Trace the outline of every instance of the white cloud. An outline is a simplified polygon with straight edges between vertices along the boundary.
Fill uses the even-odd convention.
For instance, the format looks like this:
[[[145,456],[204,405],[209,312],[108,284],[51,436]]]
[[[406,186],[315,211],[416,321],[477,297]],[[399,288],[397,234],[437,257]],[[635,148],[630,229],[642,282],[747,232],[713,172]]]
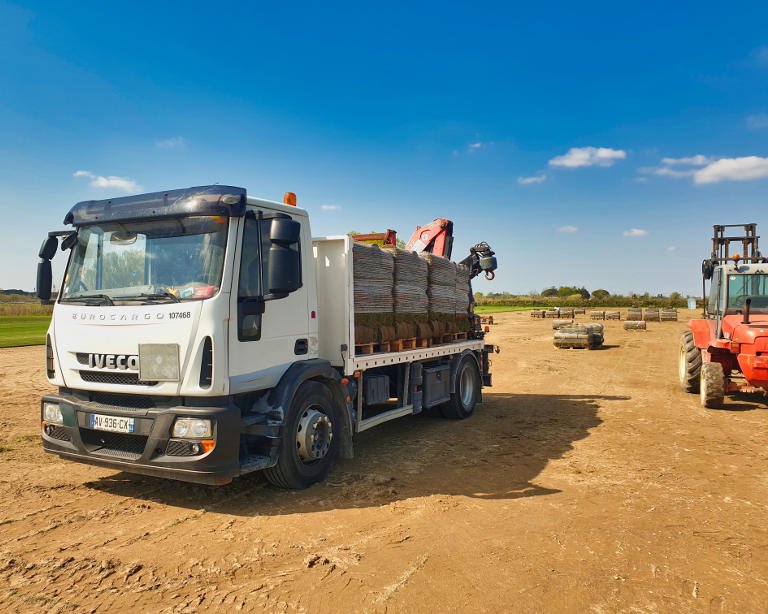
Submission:
[[[677,247],[675,246],[669,246],[665,249],[669,252],[675,252],[677,249]]]
[[[754,129],[759,129],[768,128],[768,113],[760,113],[758,114],[751,115],[746,118],[747,126]]]
[[[748,156],[736,158],[722,158],[697,171],[694,175],[694,183],[698,185],[716,183],[723,181],[741,181],[768,178],[768,158],[756,156]]]
[[[324,211],[331,212],[336,212],[341,210],[343,208],[339,205],[327,204],[319,206],[321,207],[319,208]]]
[[[567,153],[561,156],[557,156],[549,160],[549,165],[555,167],[578,168],[582,167],[597,166],[605,167],[612,166],[616,161],[625,159],[627,155],[626,151],[603,147],[586,147],[576,148],[570,148]]]
[[[517,178],[517,183],[521,185],[526,185],[539,184],[545,182],[547,178],[546,174],[542,173],[537,175],[525,177],[522,176]]]
[[[452,154],[456,157],[464,155],[473,155],[486,150],[495,144],[491,141],[475,141],[470,143],[469,143],[462,149],[457,149],[453,150]]]
[[[73,177],[81,177],[90,179],[89,186],[97,188],[109,188],[118,189],[127,192],[137,192],[141,190],[141,186],[133,180],[125,177],[113,176],[104,176],[96,175],[86,170],[78,170],[73,173]]]
[[[713,162],[715,159],[701,154],[697,154],[693,156],[678,158],[674,158],[666,157],[662,158],[662,164],[670,166],[677,166],[681,165],[690,166],[704,166]]]
[[[185,138],[181,136],[175,136],[163,140],[157,141],[155,144],[156,147],[163,149],[167,149],[182,148],[186,147],[187,142]]]
[[[649,234],[647,230],[643,229],[635,228],[630,229],[626,230],[622,233],[624,237],[633,237],[631,238],[639,237],[643,237]]]
[[[659,176],[674,178],[684,178],[693,176],[697,169],[690,169],[682,170],[665,167],[657,167],[659,168],[641,169],[643,171]]]
[[[493,142],[476,141],[468,144],[465,151],[469,154],[473,154],[478,153],[487,149],[493,145]]]
[[[558,228],[556,232],[570,234],[578,232],[578,227],[570,225],[566,225]]]

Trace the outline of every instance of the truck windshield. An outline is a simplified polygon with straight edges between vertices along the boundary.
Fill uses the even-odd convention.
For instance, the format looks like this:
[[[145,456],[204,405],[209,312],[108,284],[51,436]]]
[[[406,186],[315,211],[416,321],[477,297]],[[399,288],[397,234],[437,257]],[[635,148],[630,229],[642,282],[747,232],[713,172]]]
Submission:
[[[768,275],[764,274],[732,274],[728,276],[728,310],[740,310],[744,308],[746,299],[751,297],[751,309],[759,309],[768,310]]]
[[[218,292],[221,281],[228,225],[228,218],[214,216],[194,216],[146,221],[113,222],[84,226],[79,228],[62,289],[62,302],[94,301],[109,304],[136,301],[146,303],[161,301],[174,302],[209,298]]]

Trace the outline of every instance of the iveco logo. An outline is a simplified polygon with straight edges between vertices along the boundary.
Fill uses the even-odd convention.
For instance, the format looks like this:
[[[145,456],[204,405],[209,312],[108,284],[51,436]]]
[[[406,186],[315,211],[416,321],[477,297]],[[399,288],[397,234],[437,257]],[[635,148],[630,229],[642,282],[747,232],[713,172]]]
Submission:
[[[88,356],[88,363],[90,368],[100,368],[128,370],[139,370],[139,357],[135,355],[124,355],[100,354],[90,353]]]

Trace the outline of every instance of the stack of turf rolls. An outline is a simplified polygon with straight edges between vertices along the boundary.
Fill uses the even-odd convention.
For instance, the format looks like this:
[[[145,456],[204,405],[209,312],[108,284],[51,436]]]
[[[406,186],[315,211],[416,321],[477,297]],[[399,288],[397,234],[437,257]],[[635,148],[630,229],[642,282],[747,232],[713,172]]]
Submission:
[[[399,249],[394,249],[394,309],[397,338],[404,339],[433,337],[433,332],[429,323],[427,286],[428,288],[428,264],[416,252]]]
[[[445,334],[454,332],[456,319],[456,291],[457,265],[445,258],[428,253],[424,253],[420,255],[428,264],[428,284],[427,288],[430,324],[435,337]]]
[[[458,332],[468,332],[470,325],[469,314],[471,289],[470,278],[470,269],[460,264],[456,266],[456,274],[454,303],[455,323]]]
[[[354,243],[352,252],[353,262],[355,326],[355,343],[360,344],[385,342],[396,338],[394,315],[394,258],[390,251],[382,250],[378,246]]]

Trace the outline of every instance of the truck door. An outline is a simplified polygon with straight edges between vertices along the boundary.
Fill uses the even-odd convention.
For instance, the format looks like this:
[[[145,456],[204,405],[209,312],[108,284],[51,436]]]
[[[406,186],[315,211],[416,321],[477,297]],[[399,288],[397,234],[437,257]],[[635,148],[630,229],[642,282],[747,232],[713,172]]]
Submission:
[[[300,282],[297,290],[270,296],[266,286],[270,268],[270,258],[276,258],[270,238],[271,213],[250,210],[242,221],[243,229],[231,300],[229,335],[230,394],[273,387],[292,363],[312,357],[308,352],[309,318],[307,308],[307,284]],[[300,242],[281,247],[297,251],[301,269],[306,273],[306,263],[301,261],[304,242],[303,223]],[[294,216],[294,220],[300,223],[307,220],[300,216]]]

